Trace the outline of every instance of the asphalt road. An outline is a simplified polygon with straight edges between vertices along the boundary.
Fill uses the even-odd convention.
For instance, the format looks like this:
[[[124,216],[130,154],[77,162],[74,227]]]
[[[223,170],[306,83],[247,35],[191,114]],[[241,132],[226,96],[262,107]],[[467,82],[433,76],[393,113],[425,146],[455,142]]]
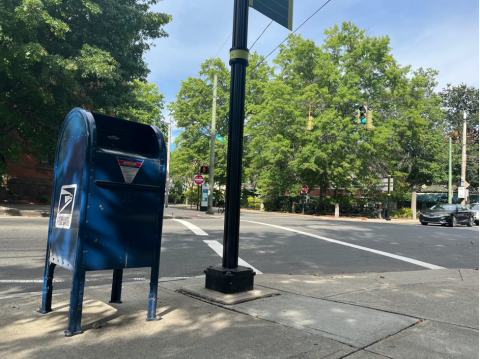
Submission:
[[[332,220],[306,216],[299,216],[264,213],[242,212],[240,232],[240,258],[259,273],[298,274],[310,275],[347,273],[404,271],[439,268],[478,268],[479,258],[479,228],[475,227],[458,226],[454,228],[429,225],[424,227],[418,223],[399,224],[391,222]],[[223,236],[223,215],[216,213],[213,217],[197,212],[174,206],[166,209],[164,213],[173,215],[180,220],[165,219],[163,228],[160,277],[191,277],[201,275],[207,266],[221,264]],[[0,297],[21,295],[25,293],[41,291],[44,266],[48,223],[48,218],[5,217],[0,217]],[[71,272],[58,266],[55,271],[54,291],[70,289]],[[112,271],[87,272],[87,286],[98,285],[110,285]],[[124,282],[149,280],[150,272],[148,268],[124,270]]]

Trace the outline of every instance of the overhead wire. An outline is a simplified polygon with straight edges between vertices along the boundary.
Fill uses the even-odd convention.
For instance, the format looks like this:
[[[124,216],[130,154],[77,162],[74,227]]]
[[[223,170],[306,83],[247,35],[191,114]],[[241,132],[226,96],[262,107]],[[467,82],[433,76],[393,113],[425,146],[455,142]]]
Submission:
[[[299,26],[291,33],[278,45],[265,57],[251,70],[255,71],[268,57],[286,41],[295,33],[307,22],[315,15],[332,0],[327,0],[325,3],[314,12]],[[259,36],[254,42],[250,48],[251,49],[255,44],[263,35],[268,27],[270,26],[273,21],[273,19],[265,28]],[[221,50],[232,34],[233,33],[231,33],[220,49],[215,56],[216,57]],[[217,87],[219,86],[218,84]]]
[[[259,39],[260,39],[270,25],[272,24],[273,20],[271,20],[269,24],[266,26],[262,32],[253,43],[250,47],[249,50],[251,50]]]
[[[278,45],[265,57],[254,67],[252,71],[256,69],[261,64],[274,52],[285,42],[294,34],[307,22],[315,15],[332,0],[327,0],[324,4],[313,13],[299,26],[292,32]]]
[[[232,33],[230,33],[228,37],[225,41],[221,47],[217,52],[214,57],[214,58],[217,57],[217,56],[223,48],[232,35]]]

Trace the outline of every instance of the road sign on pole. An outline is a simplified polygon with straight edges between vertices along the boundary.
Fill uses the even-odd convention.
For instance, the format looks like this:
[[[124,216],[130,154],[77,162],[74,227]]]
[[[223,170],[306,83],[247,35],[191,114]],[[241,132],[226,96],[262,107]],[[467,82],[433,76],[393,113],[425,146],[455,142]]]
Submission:
[[[204,177],[200,174],[198,174],[194,176],[194,182],[195,184],[200,185],[204,182]]]
[[[293,7],[293,0],[249,0],[249,6],[253,8],[274,21],[292,31]]]
[[[301,190],[301,194],[306,194],[308,193],[308,189],[309,189],[307,185],[305,184],[303,184]]]

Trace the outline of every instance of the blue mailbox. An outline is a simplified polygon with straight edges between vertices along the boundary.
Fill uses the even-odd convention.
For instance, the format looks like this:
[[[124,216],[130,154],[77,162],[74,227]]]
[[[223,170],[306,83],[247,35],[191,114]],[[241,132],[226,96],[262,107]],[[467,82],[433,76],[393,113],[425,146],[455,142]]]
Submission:
[[[72,285],[70,299],[68,328],[64,331],[67,337],[81,332],[82,306],[86,271],[113,269],[111,302],[121,303],[123,268],[151,267],[151,277],[146,320],[156,320],[157,293],[166,173],[166,147],[163,135],[157,127],[138,123],[86,111],[80,108],[73,108],[66,117],[60,132],[55,156],[54,175],[42,297],[42,304],[37,312],[46,313],[51,311],[54,269],[58,265],[72,271]]]

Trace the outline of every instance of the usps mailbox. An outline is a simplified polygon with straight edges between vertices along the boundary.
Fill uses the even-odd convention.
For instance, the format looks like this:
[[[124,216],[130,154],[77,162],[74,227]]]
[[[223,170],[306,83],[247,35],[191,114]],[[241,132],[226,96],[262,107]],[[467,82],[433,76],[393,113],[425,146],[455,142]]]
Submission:
[[[38,311],[45,314],[51,311],[54,269],[58,265],[72,271],[72,286],[70,300],[68,328],[64,331],[67,337],[81,332],[81,322],[85,277],[87,271],[113,269],[111,302],[121,303],[122,274],[124,268],[151,267],[150,293],[148,297],[147,320],[157,320],[156,313],[157,292],[166,172],[166,148],[163,135],[157,127],[138,123],[86,111],[75,107],[66,117],[60,132],[55,156],[54,175],[41,307]]]

